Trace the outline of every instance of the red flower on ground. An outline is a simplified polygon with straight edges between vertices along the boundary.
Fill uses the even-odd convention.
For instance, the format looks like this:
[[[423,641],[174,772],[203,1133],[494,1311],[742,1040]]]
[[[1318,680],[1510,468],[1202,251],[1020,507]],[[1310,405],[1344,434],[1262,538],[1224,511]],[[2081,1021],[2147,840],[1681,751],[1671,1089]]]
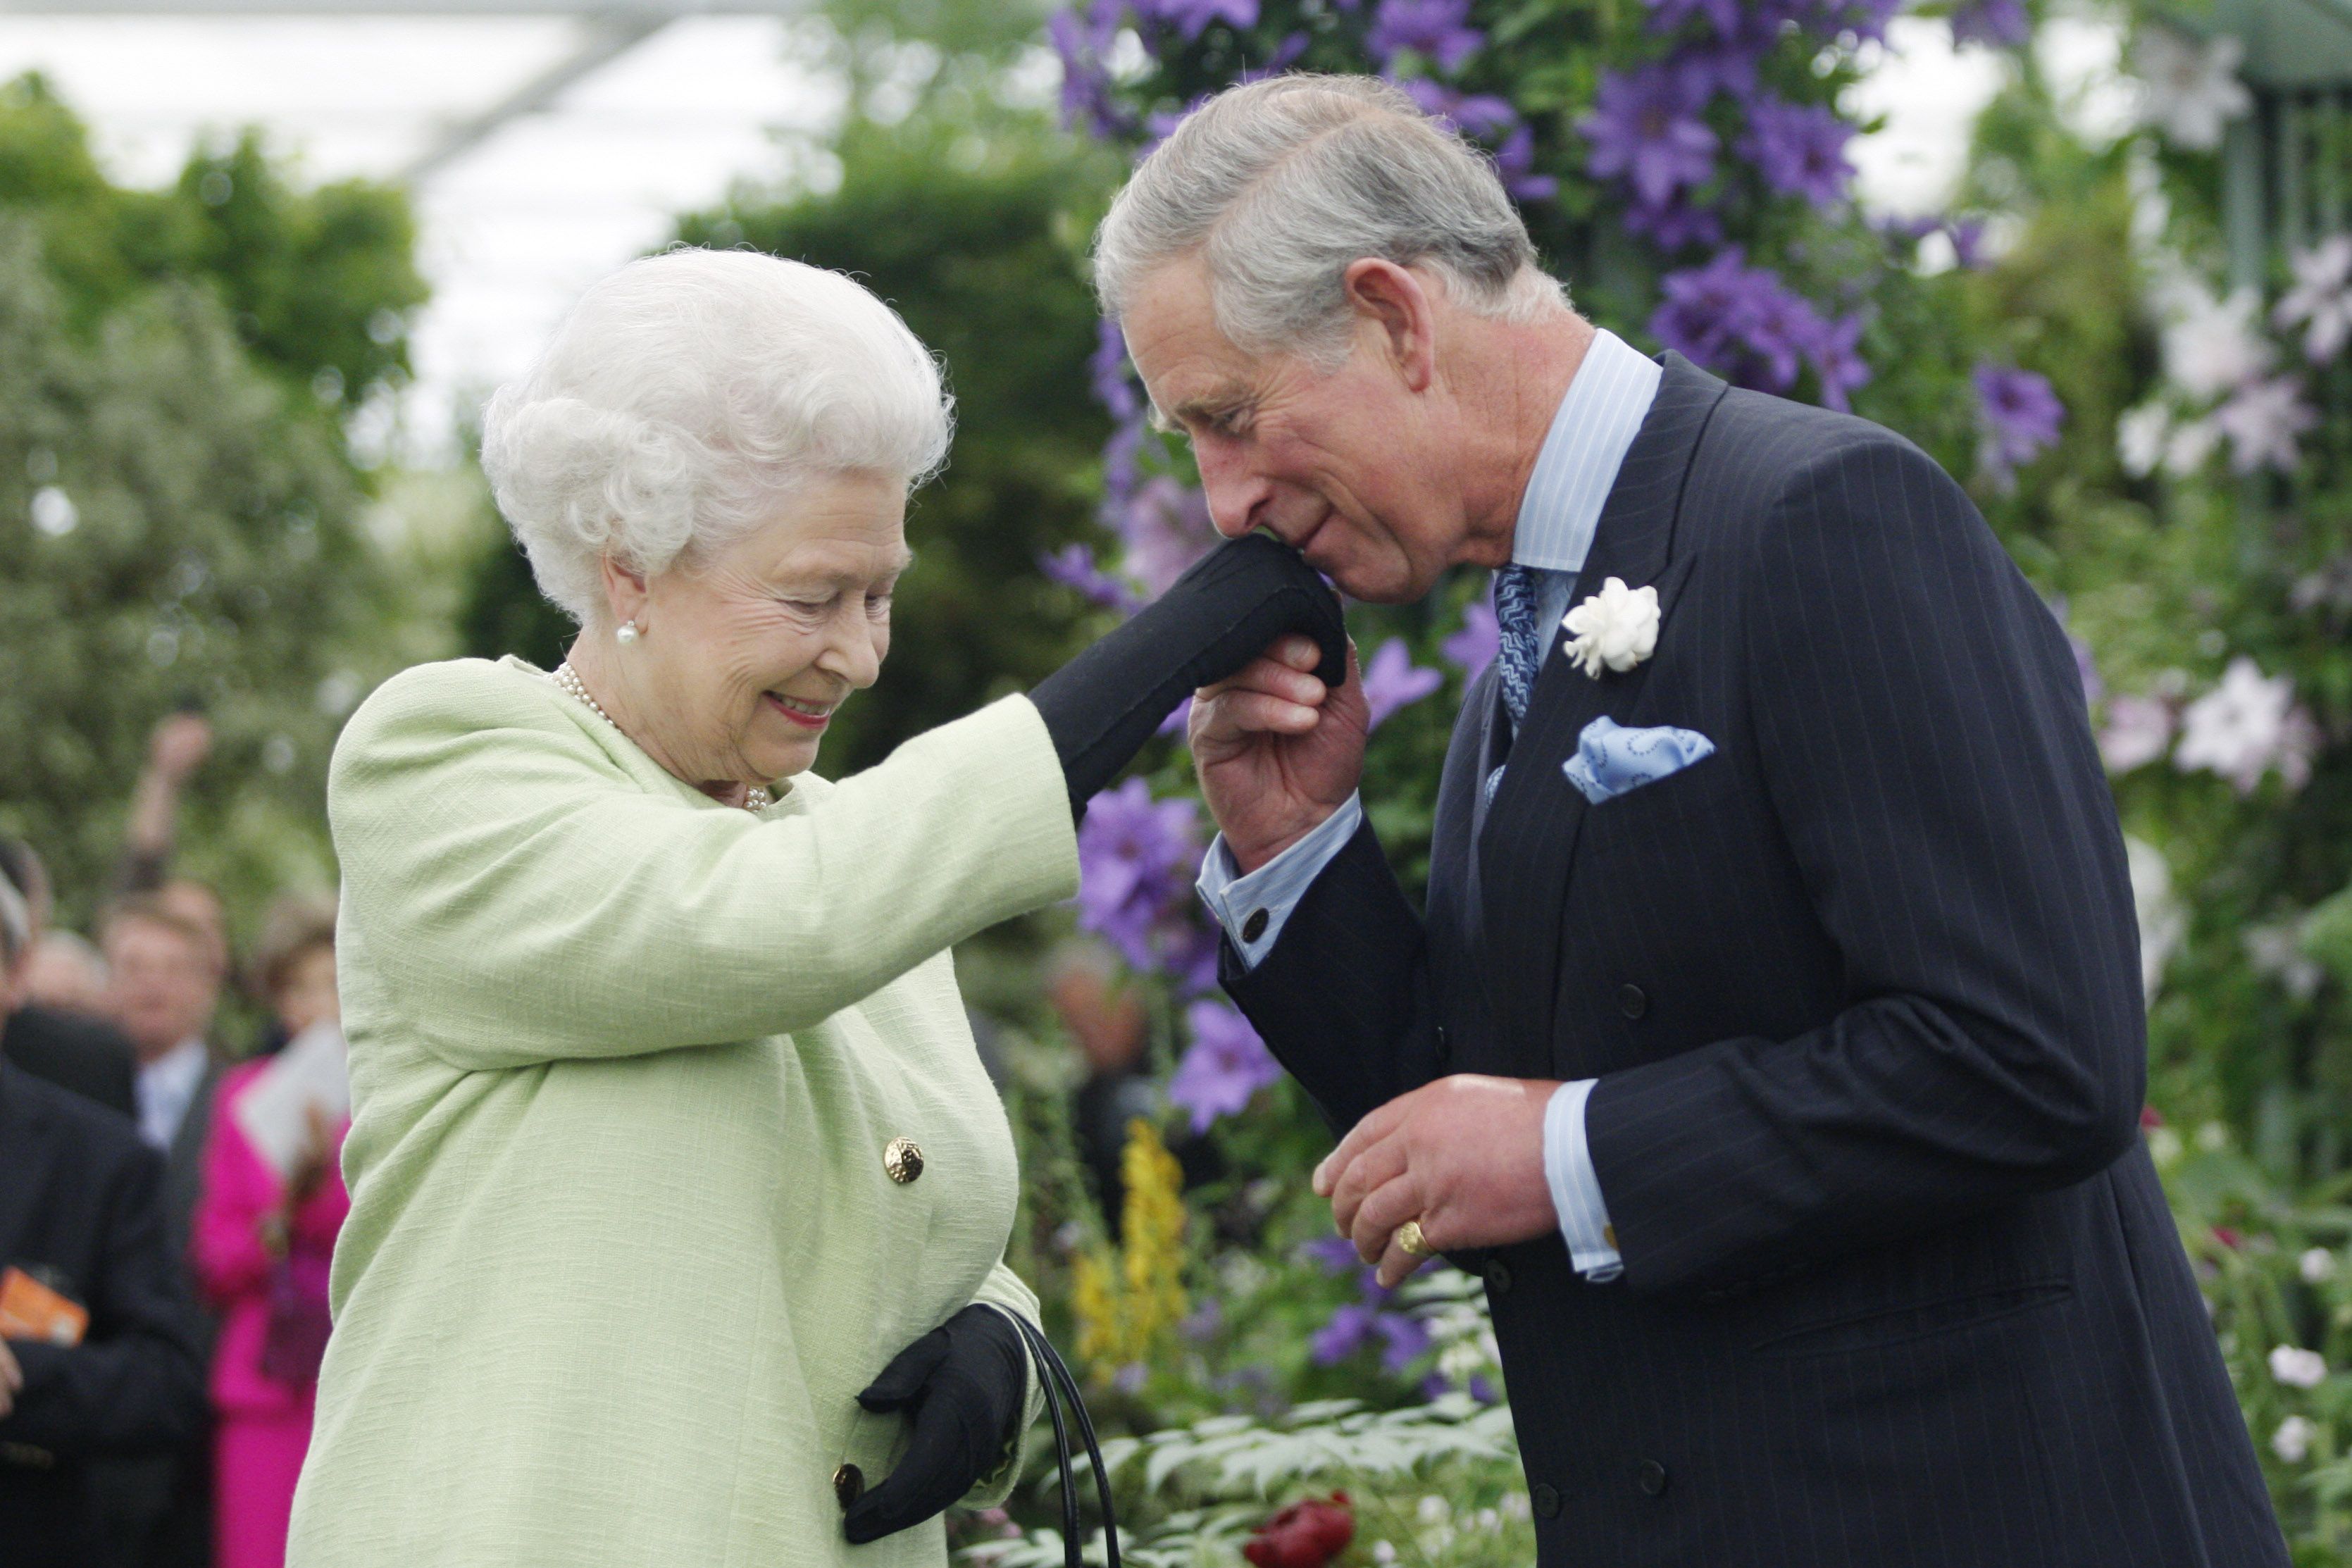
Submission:
[[[2215,1239],[2224,1246],[2233,1250],[2242,1250],[2244,1245],[2242,1236],[2233,1228],[2223,1226],[2217,1226],[2211,1230]]]
[[[2160,1113],[2152,1106],[2144,1105],[2140,1117],[2140,1124],[2144,1130],[2150,1130],[2164,1125],[2164,1120]]]
[[[1287,1506],[1259,1526],[1243,1550],[1243,1556],[1255,1568],[1322,1568],[1350,1544],[1356,1530],[1347,1493],[1336,1492],[1327,1500],[1307,1500]]]

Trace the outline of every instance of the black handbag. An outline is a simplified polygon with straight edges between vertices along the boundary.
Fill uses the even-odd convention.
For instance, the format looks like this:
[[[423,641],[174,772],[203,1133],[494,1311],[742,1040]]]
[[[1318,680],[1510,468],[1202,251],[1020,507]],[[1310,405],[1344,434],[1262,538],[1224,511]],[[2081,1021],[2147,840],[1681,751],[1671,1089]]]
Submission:
[[[1065,1398],[1094,1470],[1107,1551],[1107,1568],[1120,1568],[1121,1560],[1111,1489],[1095,1431],[1072,1373],[1040,1330],[1016,1312],[1006,1311],[1028,1347],[1041,1385],[1055,1436],[1066,1568],[1085,1568],[1069,1428],[1061,1403]]]

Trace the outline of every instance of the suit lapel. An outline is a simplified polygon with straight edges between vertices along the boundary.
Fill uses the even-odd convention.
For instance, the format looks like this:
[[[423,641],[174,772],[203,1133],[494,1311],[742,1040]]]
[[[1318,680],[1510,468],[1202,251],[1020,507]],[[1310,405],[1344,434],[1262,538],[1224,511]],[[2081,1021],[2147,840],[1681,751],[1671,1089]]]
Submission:
[[[1509,752],[1509,763],[1475,844],[1482,893],[1487,995],[1496,1026],[1517,1060],[1549,1067],[1566,887],[1588,803],[1560,772],[1586,725],[1603,714],[1621,720],[1631,711],[1650,666],[1588,678],[1562,652],[1568,634],[1556,626],[1531,691],[1528,717]],[[1692,561],[1673,559],[1674,526],[1685,475],[1708,417],[1727,387],[1671,353],[1654,405],[1629,450],[1602,511],[1576,592],[1578,601],[1599,591],[1608,577],[1659,588],[1663,626]]]

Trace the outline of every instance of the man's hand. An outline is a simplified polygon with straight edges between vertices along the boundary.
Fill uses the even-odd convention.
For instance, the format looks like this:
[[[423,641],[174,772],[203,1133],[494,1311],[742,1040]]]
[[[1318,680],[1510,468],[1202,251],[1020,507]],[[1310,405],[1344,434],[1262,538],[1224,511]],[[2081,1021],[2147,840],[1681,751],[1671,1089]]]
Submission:
[[[1400,1096],[1366,1115],[1313,1173],[1314,1192],[1331,1199],[1338,1229],[1350,1237],[1365,1263],[1377,1263],[1380,1284],[1392,1289],[1423,1262],[1394,1245],[1394,1232],[1409,1220],[1419,1220],[1426,1245],[1438,1251],[1500,1246],[1532,1239],[1556,1228],[1559,1221],[1542,1162],[1545,1111],[1558,1081],[1452,1075]]]
[[[12,1413],[15,1395],[21,1391],[24,1380],[21,1368],[5,1341],[0,1341],[0,1419],[5,1419]]]
[[[1312,638],[1296,635],[1277,640],[1266,654],[1230,679],[1198,690],[1189,723],[1189,742],[1202,791],[1240,870],[1246,875],[1282,852],[1337,811],[1353,792],[1361,774],[1370,714],[1352,644],[1345,686],[1329,689],[1314,674],[1319,656]]]

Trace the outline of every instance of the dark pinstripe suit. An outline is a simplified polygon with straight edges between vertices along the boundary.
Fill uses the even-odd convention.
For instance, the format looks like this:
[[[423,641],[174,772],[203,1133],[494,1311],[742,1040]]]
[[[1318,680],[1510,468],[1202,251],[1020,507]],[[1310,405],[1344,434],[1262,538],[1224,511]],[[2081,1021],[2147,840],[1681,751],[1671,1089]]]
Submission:
[[[1492,670],[1471,690],[1441,783],[1426,920],[1403,899],[1368,826],[1319,877],[1255,972],[1225,952],[1226,986],[1337,1126],[1444,1072],[1599,1080],[1586,1124],[1625,1271],[1606,1286],[1578,1279],[1558,1236],[1460,1260],[1486,1275],[1548,1568],[1854,1564],[1854,1568],[2222,1568],[2287,1561],[2250,1443],[2157,1178],[2137,1136],[2146,1054],[2135,923],[2120,837],[2069,651],[2053,619],[1953,481],[1912,446],[1868,423],[1738,390],[1675,357],[1606,506],[1579,593],[1612,575],[1657,586],[1664,615],[1655,656],[1632,671],[1589,679],[1553,650],[1489,810],[1474,786],[1500,754]],[[1594,808],[1561,775],[1583,725],[1601,713],[1632,726],[1675,723],[1712,738],[1715,756]]]

